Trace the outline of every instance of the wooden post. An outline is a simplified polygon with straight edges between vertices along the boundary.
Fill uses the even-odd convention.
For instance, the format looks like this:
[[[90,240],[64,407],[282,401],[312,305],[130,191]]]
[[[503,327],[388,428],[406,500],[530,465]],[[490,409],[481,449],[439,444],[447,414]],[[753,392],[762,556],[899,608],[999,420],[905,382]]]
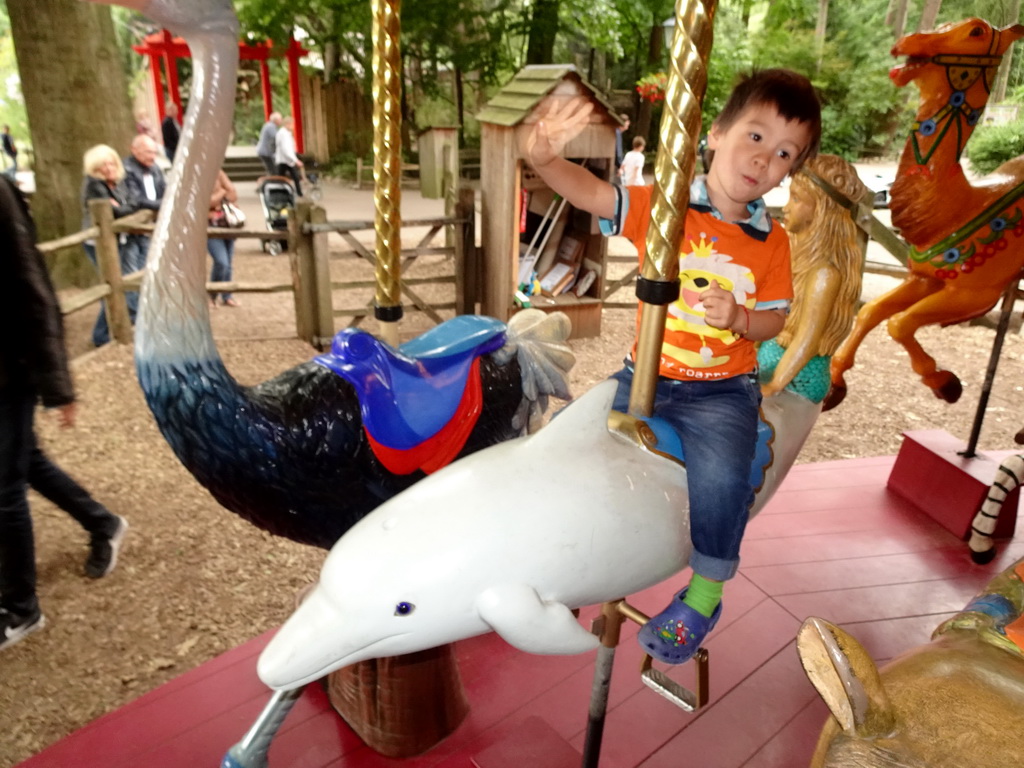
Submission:
[[[512,314],[514,292],[517,286],[519,255],[519,226],[521,174],[514,144],[514,132],[503,127],[481,123],[482,142],[481,175],[483,249],[481,285],[481,313],[506,322]]]
[[[474,314],[480,295],[480,287],[479,282],[480,272],[476,257],[475,234],[475,194],[472,188],[465,187],[458,189],[458,198],[453,213],[456,218],[466,222],[456,227],[456,235],[454,239],[455,259],[455,301],[457,314]]]
[[[313,341],[313,345],[322,351],[330,346],[334,333],[333,298],[329,254],[328,231],[311,233],[312,249],[312,262],[314,281],[316,311],[314,325],[316,329],[316,337]],[[325,224],[327,220],[325,208],[315,205],[310,212],[310,222],[314,224]]]
[[[317,303],[316,268],[314,261],[314,247],[312,234],[303,234],[303,225],[310,221],[312,205],[306,200],[300,198],[288,222],[289,237],[288,246],[294,291],[297,337],[316,347],[315,338],[317,331]]]
[[[396,657],[364,661],[331,673],[327,679],[328,697],[332,705],[368,746],[387,757],[410,757],[424,752],[437,744],[454,731],[469,712],[469,706],[462,686],[454,643],[440,647]]]
[[[95,199],[88,202],[90,215],[94,224],[99,227],[100,232],[96,240],[96,250],[97,262],[102,280],[110,286],[111,293],[106,302],[106,310],[108,323],[112,336],[118,343],[131,344],[133,340],[132,329],[122,282],[121,263],[118,245],[118,238],[113,229],[113,211],[108,199]]]

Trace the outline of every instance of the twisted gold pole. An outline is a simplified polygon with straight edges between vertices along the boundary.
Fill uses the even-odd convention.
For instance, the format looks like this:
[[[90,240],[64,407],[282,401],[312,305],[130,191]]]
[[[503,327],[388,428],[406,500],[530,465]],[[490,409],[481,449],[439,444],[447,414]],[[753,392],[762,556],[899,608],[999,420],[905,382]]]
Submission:
[[[398,322],[402,316],[400,288],[401,270],[401,218],[400,214],[401,186],[401,67],[399,42],[400,30],[400,0],[371,0],[373,52],[372,61],[373,71],[374,187],[376,245],[375,250],[376,261],[375,274],[377,286],[375,297],[375,316],[380,323],[380,337],[394,347],[398,344]]]
[[[676,283],[678,275],[678,261],[689,198],[689,186],[693,173],[701,124],[701,107],[707,86],[707,62],[712,47],[714,14],[717,8],[717,0],[677,0],[675,29],[670,54],[670,67],[659,137],[660,141],[655,163],[655,183],[651,223],[646,236],[646,256],[641,274],[643,279],[657,283]],[[651,303],[641,294],[642,308],[629,410],[632,415],[649,416],[652,410],[668,303]]]

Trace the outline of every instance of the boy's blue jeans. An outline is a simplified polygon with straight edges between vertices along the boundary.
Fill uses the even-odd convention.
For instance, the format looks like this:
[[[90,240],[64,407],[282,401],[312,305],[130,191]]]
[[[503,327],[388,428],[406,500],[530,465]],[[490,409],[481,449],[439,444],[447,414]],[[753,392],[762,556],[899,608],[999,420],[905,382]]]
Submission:
[[[761,393],[753,375],[742,375],[730,378],[706,381],[679,381],[658,377],[652,414],[665,420],[675,429],[683,445],[689,494],[691,536],[693,551],[690,562],[693,571],[708,579],[722,581],[732,578],[738,569],[740,545],[754,496],[750,481],[751,467],[755,452]],[[612,376],[619,383],[612,409],[627,413],[633,371],[627,367]]]

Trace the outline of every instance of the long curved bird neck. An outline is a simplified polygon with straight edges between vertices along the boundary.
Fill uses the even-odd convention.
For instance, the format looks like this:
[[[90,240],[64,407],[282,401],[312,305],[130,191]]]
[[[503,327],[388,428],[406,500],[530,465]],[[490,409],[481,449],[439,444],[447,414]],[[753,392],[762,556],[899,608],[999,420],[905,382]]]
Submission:
[[[208,297],[205,290],[206,246],[209,200],[225,154],[233,114],[237,64],[237,20],[229,2],[218,1],[207,4],[204,21],[178,26],[192,51],[193,71],[189,104],[174,165],[154,232],[136,331],[136,362],[163,365],[187,360],[198,361],[219,360],[209,321]]]

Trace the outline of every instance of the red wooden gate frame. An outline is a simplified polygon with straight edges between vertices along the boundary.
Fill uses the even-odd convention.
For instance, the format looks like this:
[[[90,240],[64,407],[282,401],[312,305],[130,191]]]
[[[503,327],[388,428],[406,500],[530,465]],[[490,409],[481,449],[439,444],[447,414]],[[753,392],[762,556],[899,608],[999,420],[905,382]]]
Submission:
[[[263,99],[265,120],[273,113],[272,94],[268,63],[269,58],[284,57],[288,60],[290,108],[295,121],[296,150],[300,153],[304,151],[303,124],[298,75],[299,58],[309,52],[298,43],[293,37],[282,54],[275,52],[271,41],[253,44],[239,42],[239,56],[241,60],[255,60],[260,62],[261,91]],[[163,121],[166,114],[161,59],[167,74],[167,91],[178,109],[179,114],[183,114],[176,64],[177,58],[190,58],[190,51],[183,38],[174,38],[168,30],[146,35],[141,44],[133,46],[133,51],[149,57],[151,78],[156,96],[159,122]]]

